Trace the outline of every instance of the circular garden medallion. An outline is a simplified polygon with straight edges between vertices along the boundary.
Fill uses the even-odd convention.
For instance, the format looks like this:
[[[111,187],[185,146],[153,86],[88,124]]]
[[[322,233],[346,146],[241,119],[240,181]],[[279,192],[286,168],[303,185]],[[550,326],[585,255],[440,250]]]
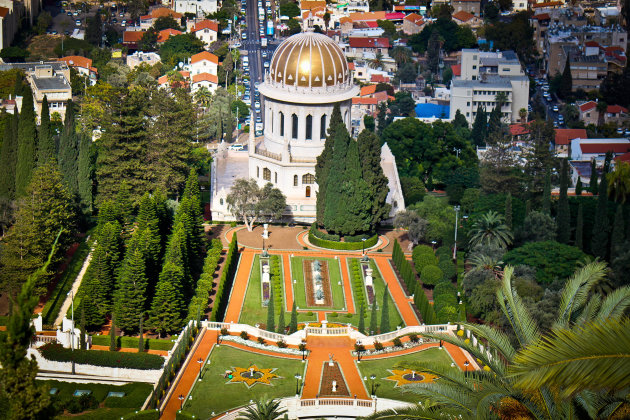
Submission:
[[[421,373],[414,371],[411,369],[389,369],[389,371],[392,375],[389,376],[384,379],[396,382],[395,387],[401,387],[407,385],[421,383],[431,383],[437,379],[437,376],[423,372]]]
[[[265,369],[259,368],[255,365],[251,365],[249,368],[234,367],[229,377],[231,379],[226,383],[243,383],[249,388],[257,384],[271,385],[271,379],[276,379],[281,377],[273,372],[277,369],[275,368]]]

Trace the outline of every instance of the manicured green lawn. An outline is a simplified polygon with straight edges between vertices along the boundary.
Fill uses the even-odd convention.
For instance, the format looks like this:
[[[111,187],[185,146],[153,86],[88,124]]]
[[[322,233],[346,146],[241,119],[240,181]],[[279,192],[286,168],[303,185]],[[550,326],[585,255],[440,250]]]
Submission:
[[[431,348],[418,352],[402,356],[373,360],[363,360],[358,365],[360,373],[363,378],[367,378],[364,382],[369,394],[371,390],[371,383],[370,376],[375,374],[376,378],[374,382],[377,387],[376,393],[377,397],[413,402],[419,401],[417,395],[409,391],[405,391],[405,387],[395,387],[396,382],[384,379],[392,374],[387,369],[408,368],[414,368],[414,362],[433,363],[444,363],[448,364],[452,363],[452,359],[446,350],[440,350],[436,348]]]
[[[250,325],[254,325],[260,323],[266,323],[267,317],[267,307],[262,307],[261,277],[258,254],[254,259],[244,302],[244,305],[239,318],[239,322]],[[298,313],[298,322],[316,321],[317,317],[316,314],[310,315],[303,313]],[[291,312],[285,312],[285,324],[289,324],[291,316]],[[276,325],[278,322],[280,313],[276,313]],[[284,294],[284,280],[282,286]],[[286,302],[285,298],[282,302]]]
[[[376,270],[373,273],[373,282],[376,301],[377,299],[377,318],[378,324],[380,327],[383,294],[385,289],[385,283],[382,278],[382,276],[375,264],[371,264],[371,267]],[[404,327],[405,325],[394,301],[389,291],[387,296],[388,302],[388,307],[390,330],[393,331],[398,326]],[[359,313],[360,309],[355,301],[355,309],[357,313],[348,318],[345,316],[341,316],[337,318],[330,318],[330,313],[328,319],[332,322],[339,322],[350,323],[357,327],[359,323]],[[369,328],[371,312],[370,308],[365,308],[366,317],[365,318],[365,326],[366,330]],[[351,259],[347,259],[348,271],[351,274],[349,266]],[[390,332],[388,331],[382,331],[381,333]],[[366,333],[370,334],[367,330]]]
[[[299,360],[281,358],[261,355],[229,347],[224,345],[214,349],[204,370],[201,382],[197,381],[191,395],[192,399],[187,401],[184,406],[185,410],[190,412],[200,419],[210,418],[212,412],[218,414],[227,410],[248,404],[250,400],[256,400],[264,396],[279,398],[295,395],[296,380],[294,375],[299,374],[304,377],[304,369],[306,365]],[[274,372],[282,378],[271,379],[271,385],[255,384],[249,389],[244,383],[228,383],[229,379],[223,377],[226,370],[230,370],[235,367],[247,368],[253,364],[262,369],[276,368]]]
[[[329,277],[332,294],[333,306],[328,308],[318,307],[308,307],[306,303],[306,291],[304,282],[303,263],[304,260],[313,260],[313,257],[291,257],[291,264],[292,278],[298,282],[293,284],[294,292],[294,298],[297,305],[300,309],[324,309],[343,310],[347,309],[345,300],[339,261],[333,258],[315,258],[318,260],[328,262]]]

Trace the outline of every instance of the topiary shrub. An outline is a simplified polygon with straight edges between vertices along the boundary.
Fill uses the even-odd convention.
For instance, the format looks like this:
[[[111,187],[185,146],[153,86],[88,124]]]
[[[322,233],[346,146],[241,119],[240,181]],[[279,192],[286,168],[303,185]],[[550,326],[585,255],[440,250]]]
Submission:
[[[445,323],[455,321],[457,317],[457,311],[455,307],[453,306],[445,306],[437,313],[438,321],[441,323]]]
[[[429,265],[424,267],[421,271],[420,276],[422,283],[426,285],[431,286],[435,285],[443,279],[443,273],[441,269],[436,265]]]
[[[277,346],[280,348],[286,348],[288,346],[287,343],[281,340],[277,342]]]
[[[259,344],[263,345],[267,342],[261,337],[259,337],[258,336],[257,341]]]
[[[401,339],[398,337],[397,337],[393,339],[393,343],[394,347],[403,347],[403,345]]]
[[[409,333],[409,338],[412,343],[417,343],[419,340],[418,334],[412,333],[410,335]]]
[[[416,271],[421,271],[424,267],[432,265],[437,265],[438,261],[437,257],[433,254],[420,254],[414,256],[413,259],[416,269]]]
[[[434,255],[434,251],[432,247],[427,245],[417,245],[413,250],[413,256],[426,254],[433,255]]]
[[[384,348],[383,344],[377,341],[375,341],[373,345],[374,345],[374,349],[377,351],[382,351]]]
[[[442,270],[444,278],[450,280],[454,279],[457,273],[456,268],[454,264],[451,260],[447,259],[440,259],[438,263],[438,267]]]
[[[248,340],[249,338],[249,336],[246,331],[242,331],[239,336],[244,340]]]

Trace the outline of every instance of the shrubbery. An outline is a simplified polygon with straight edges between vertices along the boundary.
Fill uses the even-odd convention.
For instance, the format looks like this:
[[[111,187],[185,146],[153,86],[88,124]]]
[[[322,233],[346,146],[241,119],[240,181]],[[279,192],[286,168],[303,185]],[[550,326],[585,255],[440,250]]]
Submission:
[[[455,264],[450,259],[440,258],[439,262],[438,263],[438,267],[442,270],[444,278],[450,280],[454,279],[457,273]]]
[[[320,247],[329,249],[342,250],[360,250],[364,248],[366,249],[374,246],[378,241],[378,235],[375,235],[369,238],[363,243],[363,241],[355,242],[342,242],[330,240],[322,239],[314,235],[312,229],[309,233],[309,241],[314,245]]]
[[[531,242],[510,251],[504,255],[503,260],[506,263],[514,266],[525,265],[532,267],[536,269],[536,279],[538,283],[550,283],[555,279],[565,279],[571,276],[574,272],[576,264],[586,258],[586,255],[578,248],[553,241],[545,241],[541,242]]]
[[[213,239],[210,248],[204,261],[203,270],[197,283],[194,296],[192,298],[189,306],[188,317],[190,319],[194,319],[204,313],[207,306],[210,293],[213,287],[213,278],[217,269],[223,246],[219,239]]]
[[[211,321],[217,321],[223,319],[231,289],[238,261],[238,244],[236,232],[234,233],[226,257],[226,259],[222,274],[218,284],[216,298],[209,319]]]
[[[352,282],[354,296],[357,308],[363,307],[364,311],[368,308],[364,291],[363,280],[361,272],[361,268],[357,259],[351,259],[349,265],[350,263],[350,274]]]
[[[395,240],[393,249],[392,258],[394,265],[397,269],[407,289],[407,294],[410,295],[414,292],[417,282],[415,273],[413,268],[405,256],[400,245],[397,240]]]
[[[67,349],[59,344],[49,343],[39,349],[42,356],[48,360],[62,362],[70,362],[74,360],[76,364],[84,364],[96,366],[147,370],[156,369],[161,369],[164,364],[164,358],[157,355],[145,353],[134,353],[116,352],[93,350],[75,350]]]
[[[170,340],[144,338],[144,345],[145,349],[156,350],[163,350],[167,351],[172,349],[174,343]],[[138,348],[139,337],[118,336],[117,339],[117,347],[122,348]],[[110,335],[95,335],[91,337],[93,345],[109,346],[110,342]]]
[[[122,417],[123,420],[159,420],[159,410],[144,410],[128,414]],[[178,413],[177,418],[180,418]]]
[[[280,261],[280,255],[274,255],[270,257],[270,277],[271,283],[274,289],[274,308],[277,313],[284,310],[283,307],[283,298],[284,294],[282,288],[282,283]]]
[[[423,284],[428,285],[435,285],[439,282],[444,278],[442,270],[436,265],[430,265],[423,267],[420,273],[420,278]]]
[[[451,248],[446,246],[441,246],[436,250],[435,254],[437,258],[438,257],[439,260],[445,259],[452,260],[452,256],[453,252]]]
[[[414,255],[413,258],[414,264],[416,268],[416,271],[421,272],[424,267],[431,266],[435,266],[439,263],[437,257],[433,254],[421,254],[419,255]]]

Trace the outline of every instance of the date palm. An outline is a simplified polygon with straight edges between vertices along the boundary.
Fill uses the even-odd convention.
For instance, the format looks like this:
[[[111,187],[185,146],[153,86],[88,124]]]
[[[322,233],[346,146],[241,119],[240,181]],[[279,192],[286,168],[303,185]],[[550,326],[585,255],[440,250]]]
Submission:
[[[614,170],[607,174],[608,188],[608,196],[614,196],[615,201],[624,204],[627,198],[630,194],[630,163],[620,161],[615,166]]]
[[[375,58],[369,61],[369,67],[375,69],[382,67],[383,63],[383,54],[379,52],[375,53]]]
[[[268,399],[265,397],[256,401],[255,406],[253,405],[247,407],[244,412],[237,420],[274,420],[282,417],[287,411],[286,409],[280,410],[280,401],[275,399]]]
[[[504,222],[504,217],[493,211],[489,211],[481,216],[480,219],[475,222],[470,233],[469,245],[471,248],[480,245],[496,245],[505,248],[512,244],[513,239],[513,235],[510,229]]]

